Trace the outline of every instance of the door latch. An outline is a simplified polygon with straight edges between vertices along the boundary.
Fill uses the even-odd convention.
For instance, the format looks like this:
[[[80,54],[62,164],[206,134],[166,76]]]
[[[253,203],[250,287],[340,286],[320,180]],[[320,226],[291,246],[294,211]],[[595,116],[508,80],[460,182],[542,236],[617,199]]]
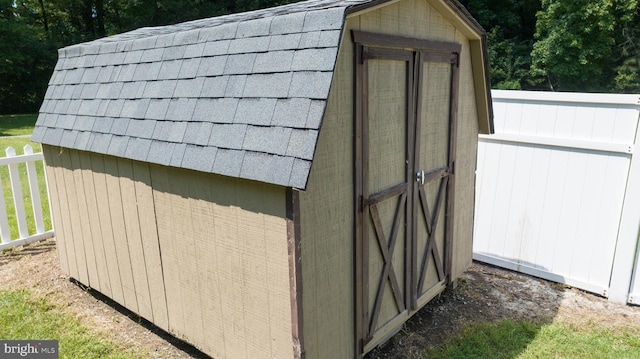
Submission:
[[[424,170],[422,170],[416,173],[416,181],[420,183],[420,185],[424,185],[425,179],[425,174]]]

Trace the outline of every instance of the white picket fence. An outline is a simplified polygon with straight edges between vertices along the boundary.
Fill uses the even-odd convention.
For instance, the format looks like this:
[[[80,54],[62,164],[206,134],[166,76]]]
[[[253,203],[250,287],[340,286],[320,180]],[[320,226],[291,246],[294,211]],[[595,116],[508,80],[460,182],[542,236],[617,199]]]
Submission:
[[[640,215],[640,96],[512,91],[492,91],[496,134],[479,137],[474,238],[474,259],[570,285],[608,297],[612,301],[640,304],[640,260],[637,261]]]
[[[13,247],[30,243],[48,238],[53,237],[54,231],[45,229],[42,201],[40,195],[40,190],[35,165],[36,161],[43,161],[43,157],[42,153],[33,153],[33,148],[29,145],[24,146],[24,155],[16,155],[15,149],[11,147],[6,148],[6,157],[0,159],[0,166],[7,166],[9,171],[11,189],[13,194],[15,213],[19,234],[19,238],[11,238],[8,216],[4,194],[2,190],[0,190],[0,251]],[[35,233],[29,233],[27,223],[27,216],[25,211],[24,198],[22,190],[19,168],[19,163],[25,163],[27,171],[29,188],[33,211],[33,215],[35,223]],[[0,181],[0,189],[3,185]]]

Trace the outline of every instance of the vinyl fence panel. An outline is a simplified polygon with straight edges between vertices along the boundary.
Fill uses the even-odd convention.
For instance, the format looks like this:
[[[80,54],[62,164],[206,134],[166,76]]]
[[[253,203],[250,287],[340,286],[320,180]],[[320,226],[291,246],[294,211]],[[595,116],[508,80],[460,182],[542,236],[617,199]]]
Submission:
[[[480,136],[478,156],[476,219],[474,234],[474,258],[482,261],[578,287],[608,297],[612,282],[611,275],[617,261],[630,262],[625,266],[626,288],[622,289],[628,293],[637,236],[632,240],[619,238],[623,208],[630,201],[626,196],[638,125],[639,110],[638,95],[565,94],[518,91],[493,91],[496,135]]]

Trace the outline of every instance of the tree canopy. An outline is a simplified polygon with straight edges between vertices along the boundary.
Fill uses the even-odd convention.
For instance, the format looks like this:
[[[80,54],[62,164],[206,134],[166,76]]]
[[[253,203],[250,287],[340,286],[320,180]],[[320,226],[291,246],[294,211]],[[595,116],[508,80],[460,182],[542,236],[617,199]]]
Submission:
[[[460,0],[488,32],[490,71],[493,87],[500,89],[531,89],[556,91],[605,92],[640,92],[640,33],[639,0]],[[295,2],[300,0],[0,0],[0,113],[34,112],[38,110],[57,57],[58,48],[147,26],[156,26]]]

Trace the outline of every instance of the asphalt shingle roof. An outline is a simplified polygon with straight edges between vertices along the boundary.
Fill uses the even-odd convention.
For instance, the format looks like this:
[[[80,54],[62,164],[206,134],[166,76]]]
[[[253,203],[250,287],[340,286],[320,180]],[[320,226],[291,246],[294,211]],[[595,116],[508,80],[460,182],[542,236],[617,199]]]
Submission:
[[[381,2],[377,0],[311,0],[273,8],[206,19],[168,26],[140,29],[59,50],[59,58],[49,84],[32,139],[45,144],[101,153],[142,161],[249,179],[301,189],[305,189],[331,84],[347,10],[355,11]]]
[[[32,139],[46,144],[96,152],[137,160],[256,180],[301,189],[305,188],[331,83],[347,8],[372,1],[313,0],[273,8],[200,20],[169,26],[141,29],[59,50],[59,59],[49,84]]]

